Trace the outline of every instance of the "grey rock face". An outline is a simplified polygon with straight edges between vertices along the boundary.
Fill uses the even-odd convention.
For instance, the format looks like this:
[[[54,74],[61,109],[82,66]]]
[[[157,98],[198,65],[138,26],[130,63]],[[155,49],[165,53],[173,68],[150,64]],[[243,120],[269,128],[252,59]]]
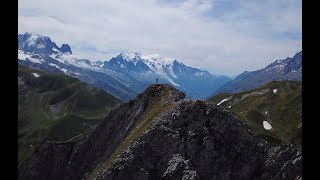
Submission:
[[[118,109],[111,112],[103,123],[99,126],[75,149],[70,156],[60,156],[66,158],[60,162],[69,162],[59,164],[59,168],[62,169],[60,174],[54,174],[46,175],[48,168],[42,169],[36,165],[32,170],[38,174],[32,174],[33,179],[49,178],[68,179],[86,179],[91,172],[95,170],[98,165],[110,156],[135,126],[145,110],[153,103],[155,99],[166,94],[164,103],[175,102],[173,108],[162,112],[156,119],[149,129],[140,136],[114,160],[109,168],[105,169],[96,179],[124,179],[139,179],[143,180],[172,179],[196,180],[203,179],[291,179],[301,176],[301,152],[289,146],[272,147],[262,139],[256,136],[250,131],[234,116],[229,111],[221,109],[214,104],[202,101],[193,101],[184,99],[185,94],[179,92],[168,85],[151,85],[145,92],[141,94],[133,101],[121,105]],[[23,165],[20,177],[28,177],[27,167],[31,164],[40,164],[47,160],[41,157],[43,152],[39,151]],[[60,157],[59,151],[52,157]]]
[[[281,147],[277,149],[272,148],[264,141],[255,136],[238,120],[230,113],[217,107],[212,104],[200,101],[193,101],[181,100],[176,108],[162,116],[160,121],[156,124],[122,155],[118,159],[110,169],[98,179],[126,179],[137,176],[136,172],[141,168],[144,169],[144,175],[149,179],[273,179],[279,179],[283,174],[285,180],[294,177],[301,176],[301,169],[300,152],[290,147]]]
[[[68,52],[71,54],[72,54],[71,47],[67,44],[63,44],[59,50],[63,53]]]
[[[48,142],[43,142],[38,146],[33,154],[23,163],[19,169],[18,174],[18,179],[23,180],[21,179],[28,180],[39,180],[44,179],[49,180],[62,179],[65,173],[66,167],[68,163],[68,160],[70,157],[73,149],[74,143],[70,143]]]
[[[105,121],[94,130],[90,135],[82,144],[79,149],[71,158],[71,163],[68,168],[70,173],[70,179],[78,179],[86,173],[92,171],[103,159],[108,158],[128,134],[132,129],[137,121],[141,116],[150,103],[155,97],[159,96],[163,92],[154,90],[161,86],[151,86],[145,90],[142,94],[138,95],[137,99],[128,103],[121,105],[117,110],[110,112],[108,116]],[[164,87],[165,91],[170,91],[174,92],[166,98],[171,101],[177,101],[186,96],[175,89],[167,85],[160,85]]]

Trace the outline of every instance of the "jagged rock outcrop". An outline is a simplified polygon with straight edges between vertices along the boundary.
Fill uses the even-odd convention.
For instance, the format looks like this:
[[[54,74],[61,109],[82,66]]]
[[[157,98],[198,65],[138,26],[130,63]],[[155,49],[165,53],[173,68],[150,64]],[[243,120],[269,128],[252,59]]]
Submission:
[[[60,49],[61,52],[63,53],[70,52],[68,53],[72,54],[71,47],[67,44],[63,44]]]
[[[214,104],[209,102],[188,100],[184,99],[185,95],[168,85],[152,85],[134,100],[121,105],[118,109],[111,112],[103,123],[99,126],[81,143],[75,148],[70,156],[65,156],[68,165],[61,164],[59,168],[64,170],[56,177],[53,173],[49,176],[44,173],[48,169],[41,171],[36,166],[32,167],[33,161],[40,161],[36,163],[45,163],[46,158],[38,158],[42,152],[37,151],[25,164],[31,171],[19,171],[20,179],[28,179],[24,177],[55,179],[99,179],[173,179],[194,180],[203,179],[293,179],[301,176],[301,152],[290,146],[273,147],[247,129],[247,127],[228,111],[220,108]],[[34,171],[39,174],[30,173]]]
[[[271,178],[279,179],[283,176],[288,177],[283,179],[292,179],[301,174],[301,163],[295,164],[291,163],[296,159],[296,163],[301,159],[301,154],[296,150],[290,147],[281,147],[278,149],[273,149],[263,140],[255,136],[238,120],[230,113],[217,107],[213,104],[200,101],[194,101],[182,100],[174,109],[164,114],[156,124],[115,161],[114,165],[101,176],[97,179],[126,179],[132,177],[144,177],[141,179],[273,179]]]

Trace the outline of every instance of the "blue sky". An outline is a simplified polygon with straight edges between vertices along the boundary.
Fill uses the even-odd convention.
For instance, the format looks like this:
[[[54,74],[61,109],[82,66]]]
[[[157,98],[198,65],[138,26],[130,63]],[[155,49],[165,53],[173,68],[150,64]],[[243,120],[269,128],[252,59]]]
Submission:
[[[207,70],[215,74],[235,75],[247,70],[254,70],[262,68],[275,60],[290,57],[302,49],[302,25],[301,0],[177,0],[173,1],[165,0],[141,0],[137,1],[127,0],[67,0],[19,0],[18,5],[18,33],[33,32],[48,36],[58,44],[67,43],[71,46],[73,53],[78,56],[94,61],[99,60],[108,60],[113,56],[130,49],[177,59],[187,65]]]

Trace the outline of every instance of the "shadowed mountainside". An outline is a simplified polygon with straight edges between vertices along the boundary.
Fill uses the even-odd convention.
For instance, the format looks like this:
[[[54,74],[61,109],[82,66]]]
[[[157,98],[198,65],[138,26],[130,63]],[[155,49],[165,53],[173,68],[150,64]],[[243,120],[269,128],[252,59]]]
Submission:
[[[120,101],[104,91],[90,86],[74,78],[61,74],[55,74],[19,65],[18,68],[18,146],[19,164],[34,150],[38,143],[44,140],[55,140],[63,141],[78,135],[89,133],[96,126],[101,123],[111,109],[116,108],[120,103]]]

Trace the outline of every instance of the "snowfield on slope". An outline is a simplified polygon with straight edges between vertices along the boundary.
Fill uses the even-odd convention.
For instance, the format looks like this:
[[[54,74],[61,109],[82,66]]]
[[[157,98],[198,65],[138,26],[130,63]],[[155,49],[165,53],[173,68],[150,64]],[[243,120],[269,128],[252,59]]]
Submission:
[[[45,61],[42,59],[33,58],[32,55],[34,54],[29,53],[19,50],[18,51],[18,59],[23,60],[23,61],[28,60],[34,63],[42,64],[41,63]]]
[[[222,103],[230,99],[227,98],[225,99],[224,99],[217,104],[218,106]]]
[[[40,75],[36,73],[32,73],[35,78],[41,77],[40,76]]]
[[[269,122],[265,121],[263,121],[263,125],[264,129],[268,130],[272,129],[272,127]]]

